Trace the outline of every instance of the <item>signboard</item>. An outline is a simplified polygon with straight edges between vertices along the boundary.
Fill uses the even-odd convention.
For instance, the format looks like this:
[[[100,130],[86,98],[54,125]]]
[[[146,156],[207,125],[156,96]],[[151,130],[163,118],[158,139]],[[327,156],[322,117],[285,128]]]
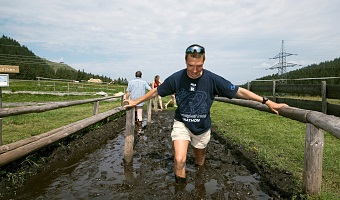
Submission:
[[[9,85],[9,75],[7,74],[0,74],[0,87],[8,87]]]
[[[0,73],[19,73],[19,66],[4,65],[0,65]]]

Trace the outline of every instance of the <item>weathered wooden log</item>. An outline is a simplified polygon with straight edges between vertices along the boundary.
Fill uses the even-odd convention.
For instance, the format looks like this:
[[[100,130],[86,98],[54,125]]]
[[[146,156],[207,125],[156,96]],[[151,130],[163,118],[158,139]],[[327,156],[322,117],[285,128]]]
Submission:
[[[150,98],[147,102],[147,124],[150,125],[151,123],[152,105],[151,99]]]
[[[70,126],[53,134],[46,137],[44,137],[38,140],[27,144],[23,146],[19,147],[7,152],[0,154],[0,167],[16,160],[22,157],[32,153],[40,149],[58,141],[69,136],[70,135],[84,128],[93,124],[110,116],[123,110],[125,109],[122,107],[118,107],[106,112],[95,115],[90,117],[86,119],[81,123],[74,123],[73,126]]]
[[[306,126],[305,149],[303,179],[303,192],[310,194],[317,194],[321,191],[322,173],[323,148],[324,146],[324,132],[322,129],[318,128],[312,124],[308,123],[307,122]]]
[[[78,121],[52,130],[45,133],[44,133],[37,135],[18,141],[8,144],[0,146],[0,154],[7,152],[25,145],[36,141],[45,137],[49,136],[53,134],[67,129],[77,124],[78,123],[82,123],[88,119],[84,119],[79,121]]]
[[[287,106],[285,106],[279,110],[279,115],[295,120],[305,123],[312,123],[317,127],[322,129],[328,132],[339,139],[340,139],[340,122],[339,117],[324,114],[320,112],[308,110],[301,109]],[[238,99],[231,99],[219,97],[215,97],[216,102],[217,101],[225,102],[229,103],[248,107],[263,111],[272,112],[268,107],[257,102],[252,101],[248,100]]]
[[[319,128],[320,128],[328,132],[337,138],[340,139],[340,121],[339,117],[331,116],[333,115],[328,115],[315,111],[310,111],[306,116],[307,122],[308,122]]]
[[[55,109],[67,107],[77,105],[89,103],[115,98],[120,98],[120,96],[117,97],[113,96],[109,97],[97,98],[93,99],[81,100],[65,102],[61,102],[48,104],[40,106],[30,106],[24,107],[8,108],[4,108],[0,109],[0,118],[3,117],[18,115],[23,114],[32,113],[36,113],[43,112]]]
[[[126,122],[125,139],[124,154],[124,158],[125,162],[129,163],[132,161],[133,153],[134,136],[135,120],[135,107],[131,108],[126,110]]]
[[[97,102],[94,102],[94,115],[97,115],[99,112],[99,101],[95,101]]]

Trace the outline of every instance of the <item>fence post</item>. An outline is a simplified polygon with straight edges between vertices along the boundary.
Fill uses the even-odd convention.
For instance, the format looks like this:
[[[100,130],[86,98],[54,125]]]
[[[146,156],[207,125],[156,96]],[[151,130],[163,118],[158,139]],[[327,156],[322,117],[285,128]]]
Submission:
[[[68,81],[68,94],[70,91],[70,83]]]
[[[276,102],[276,82],[277,81],[273,80],[273,86],[272,90],[273,94],[273,101]]]
[[[251,84],[248,80],[247,85],[247,90],[249,90],[249,92],[251,88]]]
[[[54,82],[54,93],[56,90],[56,82]]]
[[[123,106],[123,102],[125,97],[125,94],[121,96],[121,106]]]
[[[326,86],[326,81],[322,81],[321,91],[322,97],[322,112],[325,114],[327,114],[327,97],[326,93],[327,95]]]
[[[154,111],[158,111],[158,96],[153,98],[154,102]],[[157,98],[157,99],[156,100],[156,98]]]
[[[324,131],[318,128],[310,123],[306,123],[306,127],[305,150],[304,160],[303,183],[303,192],[309,194],[317,194],[321,191],[322,171],[323,149],[324,143]]]
[[[147,102],[147,124],[150,125],[151,123],[151,117],[152,103],[150,98]]]
[[[125,137],[124,156],[124,160],[128,163],[130,163],[132,161],[133,153],[134,135],[135,121],[135,109],[134,107],[130,109],[127,109],[126,112],[126,122]]]
[[[94,115],[97,115],[99,112],[99,101],[95,101],[97,102],[94,102]]]

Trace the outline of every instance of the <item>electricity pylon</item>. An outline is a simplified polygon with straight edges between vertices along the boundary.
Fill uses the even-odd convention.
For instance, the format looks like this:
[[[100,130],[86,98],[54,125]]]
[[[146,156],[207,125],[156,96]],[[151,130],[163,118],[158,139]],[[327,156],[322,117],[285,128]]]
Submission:
[[[282,83],[286,84],[287,82],[287,67],[293,67],[297,65],[298,64],[291,63],[287,63],[286,61],[286,57],[293,55],[298,55],[296,54],[286,53],[285,50],[284,44],[284,40],[282,40],[281,50],[279,54],[278,54],[274,57],[268,59],[279,59],[279,63],[276,64],[269,68],[270,69],[278,69],[278,75],[281,80],[279,81]]]

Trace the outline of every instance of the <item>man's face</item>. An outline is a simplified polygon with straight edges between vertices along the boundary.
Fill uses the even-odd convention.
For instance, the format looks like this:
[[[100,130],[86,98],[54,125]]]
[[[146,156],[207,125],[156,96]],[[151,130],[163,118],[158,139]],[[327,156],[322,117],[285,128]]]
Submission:
[[[204,61],[204,60],[203,56],[199,58],[194,58],[188,55],[186,63],[187,67],[187,74],[190,78],[194,79],[199,78],[202,74],[203,67]]]

